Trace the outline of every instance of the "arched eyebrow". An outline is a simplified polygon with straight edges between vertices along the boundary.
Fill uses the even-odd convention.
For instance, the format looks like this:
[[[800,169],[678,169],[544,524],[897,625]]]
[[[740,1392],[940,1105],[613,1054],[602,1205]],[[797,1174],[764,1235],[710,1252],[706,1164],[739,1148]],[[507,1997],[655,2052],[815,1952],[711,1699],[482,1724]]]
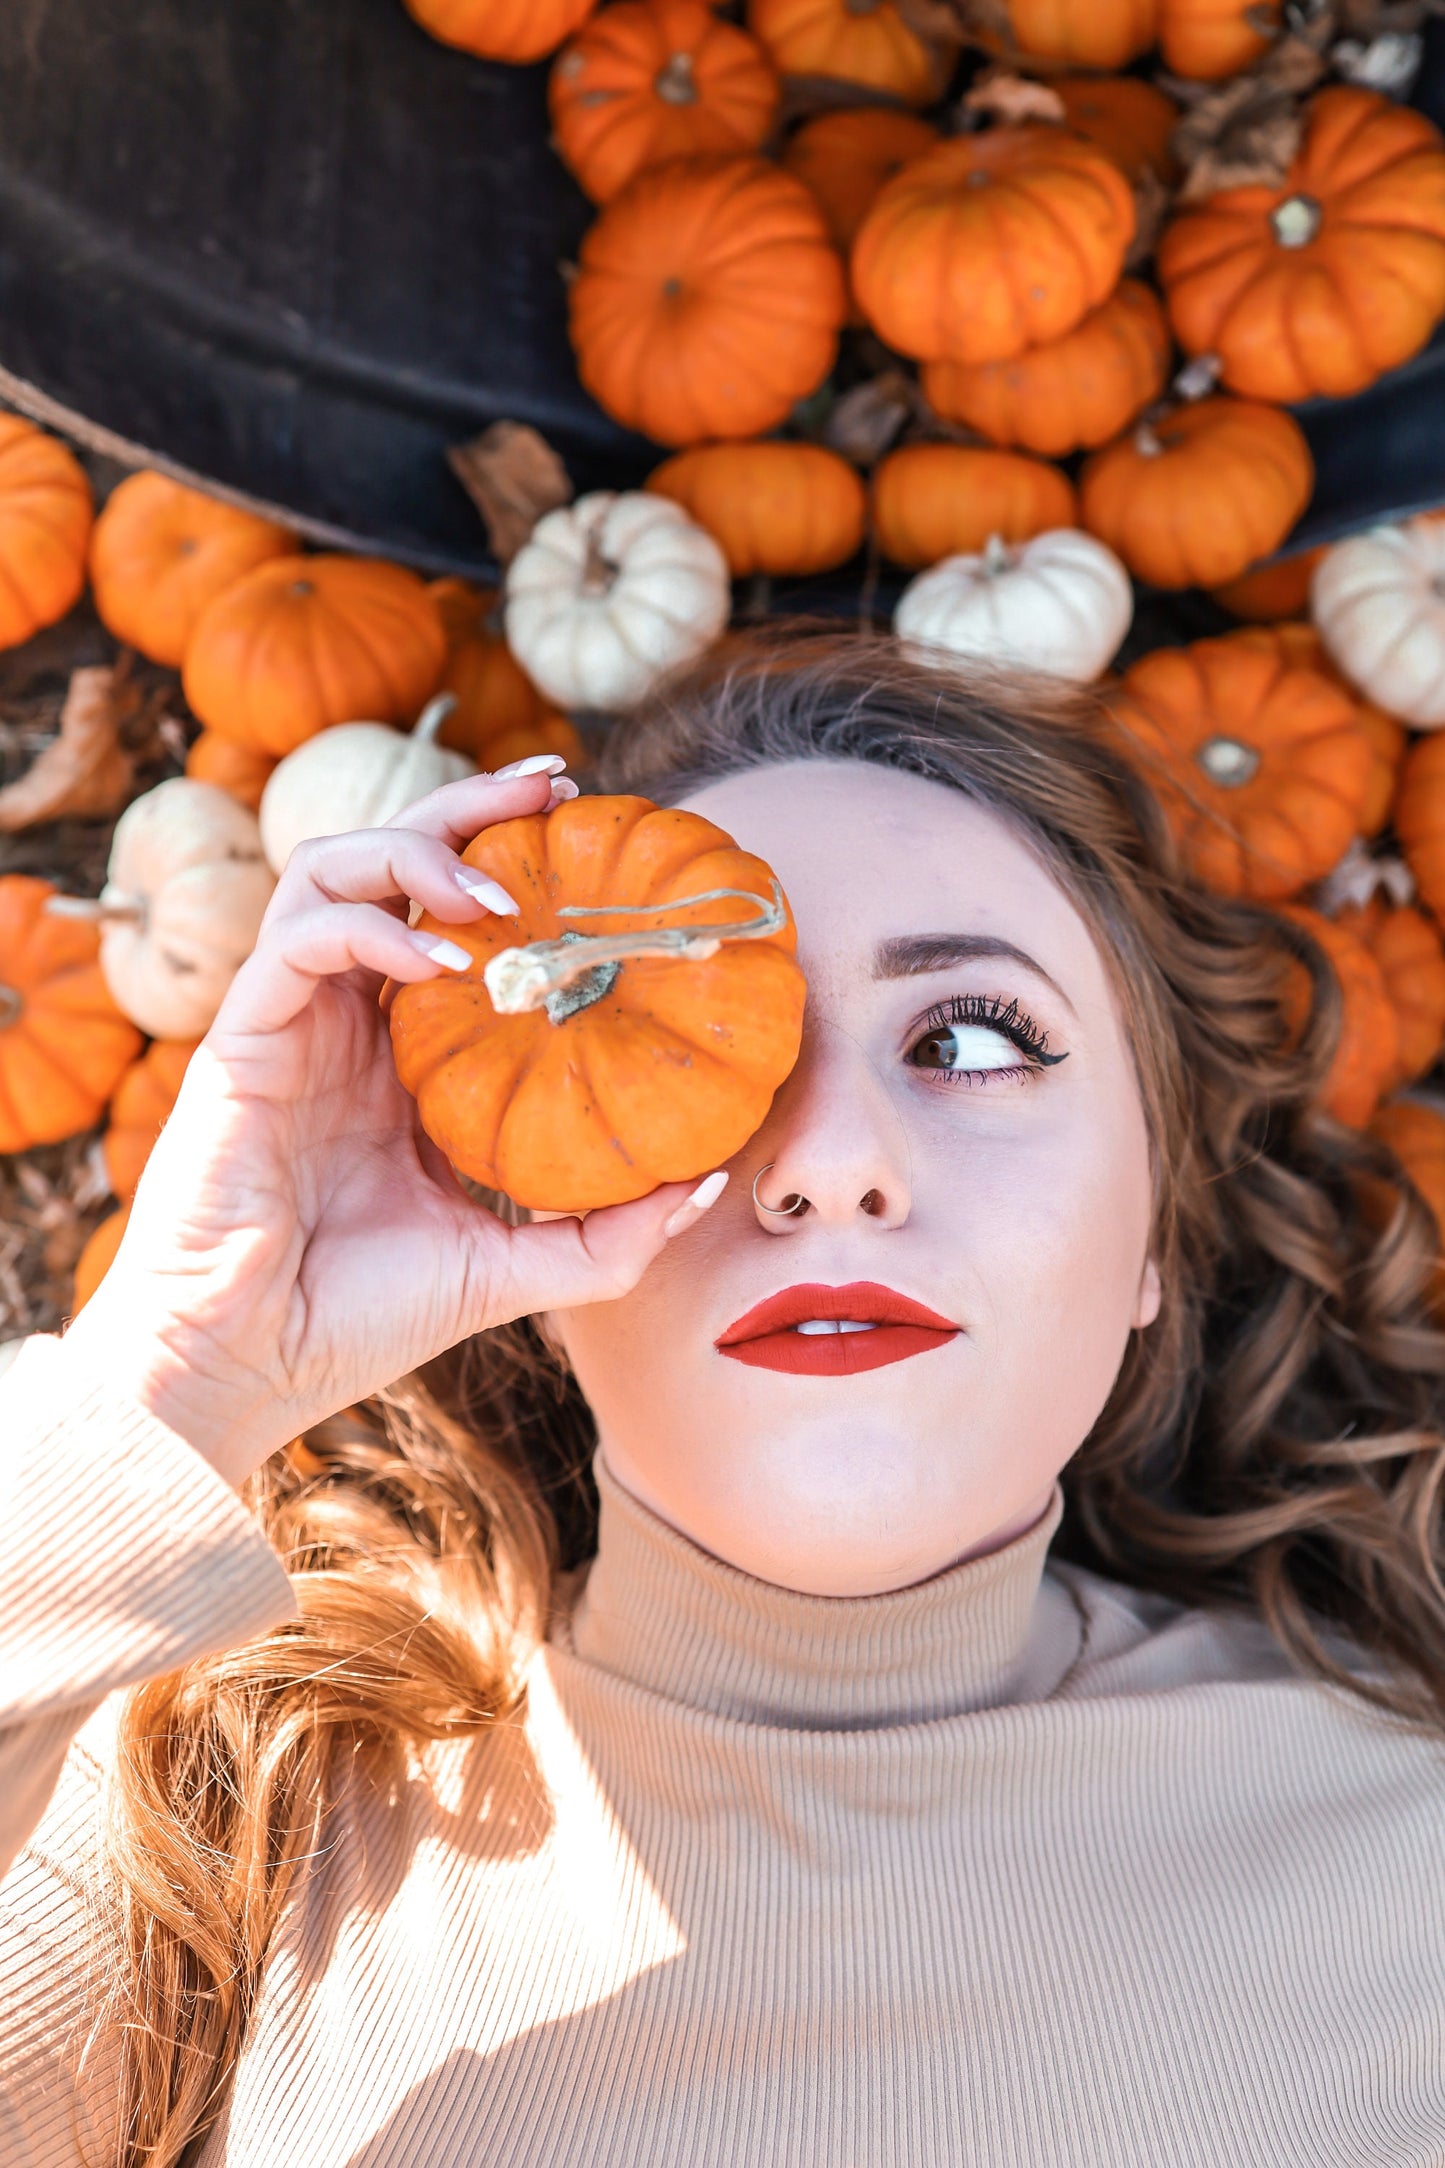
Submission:
[[[995,937],[978,935],[930,933],[885,939],[876,946],[874,961],[874,977],[888,979],[937,973],[963,963],[985,960],[1010,962],[1024,969],[1050,987],[1072,1015],[1077,1012],[1059,983],[1038,962],[1013,943]]]

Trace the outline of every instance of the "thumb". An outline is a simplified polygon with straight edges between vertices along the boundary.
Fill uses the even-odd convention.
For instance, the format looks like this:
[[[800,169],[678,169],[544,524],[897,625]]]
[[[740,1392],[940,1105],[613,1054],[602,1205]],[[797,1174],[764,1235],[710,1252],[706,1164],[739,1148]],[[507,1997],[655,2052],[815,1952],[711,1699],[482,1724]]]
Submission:
[[[582,1217],[570,1216],[510,1229],[508,1253],[497,1292],[497,1314],[484,1321],[493,1325],[526,1314],[618,1298],[631,1290],[668,1241],[689,1230],[721,1195],[729,1178],[721,1169],[695,1185],[672,1182],[630,1203],[594,1209]]]

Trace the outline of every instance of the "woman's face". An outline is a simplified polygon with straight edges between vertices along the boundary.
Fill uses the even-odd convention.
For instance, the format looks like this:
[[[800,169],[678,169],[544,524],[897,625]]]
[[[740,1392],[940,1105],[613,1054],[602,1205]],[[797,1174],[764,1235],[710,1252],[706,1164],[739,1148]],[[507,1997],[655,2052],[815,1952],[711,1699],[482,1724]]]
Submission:
[[[1086,1436],[1107,1398],[1131,1332],[1153,1321],[1159,1290],[1149,1255],[1151,1167],[1140,1094],[1116,1003],[1095,941],[1067,897],[1008,827],[946,786],[857,762],[803,762],[756,770],[707,787],[685,802],[773,864],[795,913],[808,996],[801,1056],[760,1129],[733,1161],[724,1197],[619,1301],[556,1313],[551,1321],[597,1419],[601,1453],[618,1481],[701,1547],[753,1575],[803,1592],[852,1596],[902,1587],[1013,1538],[1044,1513],[1055,1477]],[[888,1329],[884,1289],[935,1315],[932,1329]],[[807,1212],[785,1218],[758,1211],[749,1192],[764,1165],[757,1193],[766,1205],[806,1196]],[[797,1287],[779,1332],[747,1313]],[[873,1332],[798,1331],[800,1324],[873,1323]],[[750,1337],[720,1349],[740,1320]]]

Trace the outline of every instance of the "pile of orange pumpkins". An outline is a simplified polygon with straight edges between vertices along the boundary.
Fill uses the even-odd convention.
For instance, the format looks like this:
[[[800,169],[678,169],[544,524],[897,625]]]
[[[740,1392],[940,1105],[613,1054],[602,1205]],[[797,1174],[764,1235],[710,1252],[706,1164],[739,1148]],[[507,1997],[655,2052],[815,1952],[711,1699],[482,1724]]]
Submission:
[[[176,671],[199,730],[185,768],[122,814],[98,925],[54,914],[43,882],[0,877],[0,1152],[75,1134],[111,1112],[105,1162],[123,1199],[291,847],[306,835],[380,818],[452,774],[547,749],[583,758],[573,717],[622,711],[727,625],[733,580],[823,575],[867,551],[909,576],[893,619],[898,637],[926,658],[1025,662],[1104,689],[1110,727],[1153,778],[1187,860],[1205,882],[1292,913],[1323,945],[1344,991],[1345,1029],[1325,1100],[1333,1115],[1389,1138],[1445,1224],[1445,1116],[1417,1088],[1445,1047],[1445,717],[1445,517],[1420,519],[1298,556],[1282,555],[1314,486],[1296,402],[1357,392],[1420,350],[1445,315],[1445,143],[1428,119],[1366,86],[1328,81],[1305,104],[1298,153],[1284,178],[1181,192],[1148,249],[1139,222],[1178,185],[1179,98],[1131,67],[1155,51],[1180,96],[1265,66],[1288,26],[1269,0],[781,0],[405,0],[424,30],[494,61],[547,62],[555,147],[597,209],[568,282],[569,321],[580,382],[611,416],[668,452],[638,492],[598,492],[545,515],[507,568],[502,595],[372,561],[303,552],[284,526],[147,473],[122,483],[96,520],[85,476],[62,445],[23,422],[0,418],[0,646],[64,615],[86,585],[117,641]],[[1135,585],[1213,592],[1240,629],[1110,670],[1132,621]],[[930,30],[952,10],[1004,75],[994,100],[953,102],[961,45]],[[893,432],[867,442],[840,425],[848,378],[895,401]],[[185,984],[169,983],[155,928],[184,924]]]

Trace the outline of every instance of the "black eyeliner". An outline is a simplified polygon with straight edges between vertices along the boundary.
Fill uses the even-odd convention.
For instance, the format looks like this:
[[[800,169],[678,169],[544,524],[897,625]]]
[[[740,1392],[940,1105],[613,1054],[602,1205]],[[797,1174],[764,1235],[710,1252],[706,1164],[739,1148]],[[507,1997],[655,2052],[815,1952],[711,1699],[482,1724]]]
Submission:
[[[1067,1053],[1049,1053],[1047,1036],[1014,998],[1005,1002],[1001,996],[952,995],[948,1002],[931,1007],[924,1020],[924,1029],[945,1030],[956,1025],[984,1026],[998,1031],[1007,1038],[1032,1062],[1041,1067],[1055,1066],[1067,1059]]]

